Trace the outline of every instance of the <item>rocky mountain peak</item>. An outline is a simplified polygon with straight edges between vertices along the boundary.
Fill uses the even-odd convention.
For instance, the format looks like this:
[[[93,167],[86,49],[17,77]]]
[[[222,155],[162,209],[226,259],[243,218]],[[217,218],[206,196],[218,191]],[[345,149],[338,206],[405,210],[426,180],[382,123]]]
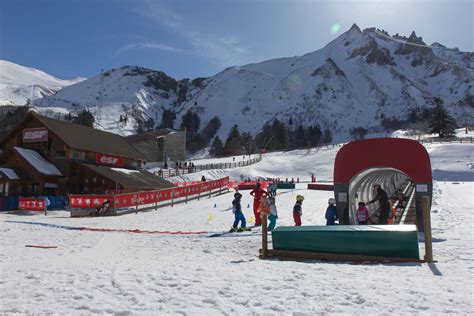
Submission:
[[[352,31],[354,31],[358,33],[361,33],[361,31],[357,24],[355,23],[353,23],[353,24],[349,30],[349,32]]]

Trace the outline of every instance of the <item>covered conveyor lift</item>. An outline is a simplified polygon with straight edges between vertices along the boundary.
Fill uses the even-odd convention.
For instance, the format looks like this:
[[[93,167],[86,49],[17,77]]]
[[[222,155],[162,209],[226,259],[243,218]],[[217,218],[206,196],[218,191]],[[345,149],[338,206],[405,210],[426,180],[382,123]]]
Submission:
[[[295,227],[281,226],[272,231],[272,241],[273,249],[268,249],[268,243],[266,227],[266,215],[263,213],[262,240],[262,248],[260,252],[260,258],[274,257],[283,258],[368,262],[433,262],[431,239],[430,206],[432,191],[432,180],[430,160],[426,149],[416,141],[405,139],[382,138],[356,141],[344,145],[337,154],[334,169],[334,190],[339,221],[339,225],[323,226],[301,226]],[[417,224],[415,225],[378,225],[378,202],[371,203],[369,211],[372,215],[369,219],[369,225],[357,225],[355,213],[360,200],[366,202],[374,199],[373,184],[379,184],[391,200],[393,207],[397,212],[392,212],[394,224]],[[425,259],[419,259],[419,233],[424,231],[425,251]]]
[[[418,231],[423,231],[423,223],[422,200],[423,196],[428,196],[431,201],[432,191],[432,181],[431,166],[429,156],[425,148],[417,142],[409,139],[387,138],[378,138],[351,142],[343,146],[336,156],[334,171],[334,189],[338,212],[341,224],[355,224],[355,213],[358,201],[368,201],[373,198],[371,189],[374,183],[380,184],[390,197],[399,189],[407,189],[407,185],[413,187],[404,192],[413,195],[411,200],[407,201],[408,206],[397,216],[399,221],[410,212],[415,212],[417,218],[413,221],[417,224]],[[368,211],[376,215],[378,205],[376,205]]]

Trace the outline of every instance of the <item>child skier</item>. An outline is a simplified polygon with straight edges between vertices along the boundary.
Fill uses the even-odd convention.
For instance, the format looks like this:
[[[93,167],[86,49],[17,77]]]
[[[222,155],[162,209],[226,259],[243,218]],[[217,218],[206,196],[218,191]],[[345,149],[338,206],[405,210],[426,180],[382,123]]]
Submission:
[[[275,227],[276,225],[276,221],[278,217],[277,212],[277,210],[275,202],[275,197],[270,197],[269,200],[270,205],[270,209],[269,222],[268,231],[272,231]]]
[[[297,195],[296,198],[296,202],[293,208],[293,216],[295,224],[295,226],[301,226],[302,207],[302,203],[304,199],[305,198],[301,195]]]
[[[369,216],[368,211],[366,207],[364,201],[363,203],[362,201],[358,203],[358,208],[356,212],[356,217],[359,224],[360,225],[367,225],[368,218]]]
[[[327,221],[326,225],[336,225],[335,221],[338,219],[337,214],[337,210],[335,204],[336,204],[336,200],[334,198],[330,198],[328,201],[328,206],[326,212],[325,217]]]
[[[246,230],[246,221],[244,215],[242,211],[241,203],[241,199],[242,195],[238,192],[237,191],[234,195],[234,199],[232,202],[233,207],[233,211],[235,219],[233,225],[233,226],[230,231],[233,232]],[[241,224],[241,228],[238,228],[238,224],[240,220]]]

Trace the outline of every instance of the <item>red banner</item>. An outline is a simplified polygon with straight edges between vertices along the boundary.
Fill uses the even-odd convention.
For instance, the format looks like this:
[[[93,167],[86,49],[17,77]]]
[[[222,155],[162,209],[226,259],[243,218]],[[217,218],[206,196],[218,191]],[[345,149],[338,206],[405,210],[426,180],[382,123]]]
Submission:
[[[206,192],[223,187],[227,187],[229,183],[229,179],[227,176],[226,178],[210,181],[196,183],[191,185],[167,189],[115,195],[115,208],[122,208],[155,203],[166,201]],[[71,208],[99,208],[108,199],[110,203],[110,207],[114,206],[114,195],[70,195],[69,198]]]
[[[19,198],[19,210],[40,211],[45,211],[46,209],[45,199],[43,198]]]
[[[96,208],[100,208],[107,199],[110,203],[110,207],[114,206],[113,205],[114,197],[113,195],[70,195],[69,198],[69,206],[73,208],[90,208],[88,209]]]
[[[40,142],[47,141],[48,139],[48,129],[43,127],[39,128],[31,128],[23,129],[23,142]]]
[[[96,156],[96,164],[101,165],[113,166],[118,167],[123,167],[124,165],[124,158],[115,156],[102,154],[97,153]]]

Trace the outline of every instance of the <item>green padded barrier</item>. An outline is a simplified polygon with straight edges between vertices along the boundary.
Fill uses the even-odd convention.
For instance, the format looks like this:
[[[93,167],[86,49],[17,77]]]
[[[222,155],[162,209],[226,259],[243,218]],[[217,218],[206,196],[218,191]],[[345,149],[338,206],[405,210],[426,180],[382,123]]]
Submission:
[[[278,183],[277,186],[278,189],[295,189],[295,184],[293,183]]]
[[[272,231],[272,237],[273,249],[284,250],[344,254],[387,257],[419,259],[418,237],[418,233],[415,225],[336,225],[332,226],[281,226]]]

